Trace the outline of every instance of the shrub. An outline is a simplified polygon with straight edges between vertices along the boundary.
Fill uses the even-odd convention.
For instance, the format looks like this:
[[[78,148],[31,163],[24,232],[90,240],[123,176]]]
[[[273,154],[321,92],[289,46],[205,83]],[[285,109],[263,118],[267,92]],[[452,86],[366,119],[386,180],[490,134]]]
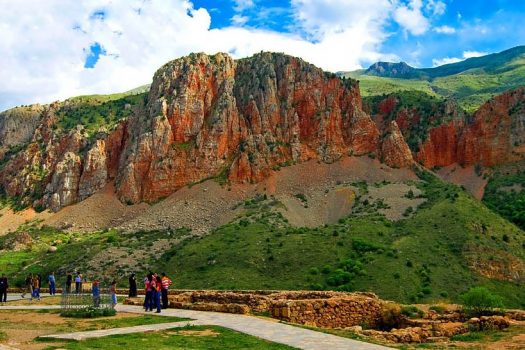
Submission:
[[[315,267],[313,267],[309,269],[309,274],[312,275],[318,275],[319,273],[319,269]]]
[[[490,315],[495,313],[495,309],[504,307],[503,306],[502,298],[499,296],[494,294],[484,287],[473,287],[469,291],[462,295],[461,299],[465,312],[469,315],[478,317],[484,315]]]
[[[88,318],[105,317],[112,316],[116,315],[116,310],[111,308],[96,308],[91,306],[89,307],[74,309],[63,310],[60,314],[62,317],[81,318]]]
[[[444,314],[446,310],[446,307],[442,305],[431,305],[428,309],[434,311],[439,314]]]
[[[402,322],[403,318],[402,319],[401,309],[400,305],[393,303],[385,303],[382,308],[381,320],[380,321],[379,328],[385,330],[390,330],[393,328],[399,328]]]
[[[420,309],[414,306],[408,305],[410,306],[403,306],[400,311],[402,315],[404,315],[410,318],[419,318],[424,316],[424,312]]]

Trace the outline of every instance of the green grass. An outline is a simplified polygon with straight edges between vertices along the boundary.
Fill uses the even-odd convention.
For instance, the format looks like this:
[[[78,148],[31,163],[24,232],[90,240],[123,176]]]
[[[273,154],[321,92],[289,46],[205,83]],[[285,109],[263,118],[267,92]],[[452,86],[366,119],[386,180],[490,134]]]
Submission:
[[[377,213],[363,213],[338,220],[336,224],[315,228],[299,228],[290,226],[276,210],[281,204],[272,198],[261,196],[241,204],[246,211],[244,216],[201,237],[188,238],[167,248],[165,254],[149,260],[153,269],[166,272],[175,279],[174,288],[212,289],[323,289],[376,292],[380,297],[405,303],[423,302],[434,303],[444,299],[456,302],[460,301],[460,295],[473,286],[483,286],[502,297],[506,307],[525,307],[525,290],[517,283],[496,280],[483,277],[470,267],[475,262],[505,261],[510,256],[521,260],[525,258],[524,232],[496,214],[455,185],[445,183],[427,173],[420,173],[421,181],[417,185],[427,199],[410,218],[394,222]],[[123,234],[113,231],[90,234],[65,234],[49,228],[25,228],[37,243],[31,250],[20,252],[3,252],[0,256],[0,270],[14,276],[14,282],[21,283],[27,272],[65,271],[78,267],[89,274],[87,263],[92,256],[109,247],[124,247],[131,250],[148,248],[154,241],[168,237],[167,233],[160,231]],[[56,236],[63,239],[56,254],[47,254],[45,248]],[[177,237],[187,236],[187,231],[181,229]],[[0,238],[0,245],[13,235]],[[146,272],[145,268],[136,272],[140,274]]]
[[[419,79],[401,79],[373,76],[364,74],[364,70],[345,73],[344,76],[351,77],[360,81],[361,92],[363,97],[378,96],[405,91],[419,91],[434,96],[439,96],[443,98],[454,98],[462,108],[469,112],[473,112],[489,99],[505,91],[525,85],[525,58],[523,57],[524,47],[519,47],[514,51],[472,59],[454,64],[430,69],[422,69],[428,75]]]
[[[254,210],[248,214],[248,218],[224,226],[205,237],[186,241],[167,252],[166,263],[162,268],[177,276],[177,285],[186,288],[239,289],[333,289],[374,291],[384,298],[405,302],[427,302],[448,298],[455,300],[471,286],[483,285],[503,296],[508,306],[523,306],[524,290],[517,284],[492,280],[480,276],[468,267],[471,259],[489,259],[485,252],[489,249],[495,254],[511,253],[523,260],[524,251],[520,241],[524,237],[523,232],[495,214],[458,188],[431,178],[420,186],[430,200],[409,219],[393,223],[378,214],[348,218],[336,224],[314,229],[289,227],[275,214],[262,210]],[[508,242],[504,241],[505,234],[513,238]]]
[[[95,133],[101,128],[105,128],[109,131],[120,120],[129,116],[132,112],[132,107],[142,105],[145,99],[146,93],[133,94],[123,93],[110,95],[96,95],[82,96],[71,98],[63,102],[57,113],[58,117],[57,125],[59,129],[68,130],[74,128],[78,125],[84,126],[85,130],[91,135]],[[125,105],[129,105],[128,109]]]
[[[72,350],[95,349],[124,348],[128,350],[143,349],[148,347],[158,349],[179,349],[184,350],[191,349],[222,350],[226,349],[233,350],[239,349],[264,350],[278,350],[293,349],[292,347],[267,341],[254,337],[223,328],[214,326],[192,326],[179,329],[175,329],[168,331],[149,333],[141,333],[111,336],[100,338],[94,338],[82,341],[77,341],[68,342],[59,346],[51,346],[46,349],[68,349]],[[207,329],[219,334],[206,336],[193,335],[189,334],[185,335],[180,331],[206,331]]]
[[[95,326],[102,329],[116,328],[155,324],[177,322],[187,321],[191,319],[186,318],[182,318],[170,316],[141,315],[137,317],[130,317],[115,319],[107,318],[109,319],[102,319],[90,322],[92,326]]]
[[[514,223],[522,229],[525,229],[525,171],[520,171],[509,173],[498,171],[491,176],[485,189],[483,201],[487,206],[502,216]],[[523,242],[525,248],[525,239]]]

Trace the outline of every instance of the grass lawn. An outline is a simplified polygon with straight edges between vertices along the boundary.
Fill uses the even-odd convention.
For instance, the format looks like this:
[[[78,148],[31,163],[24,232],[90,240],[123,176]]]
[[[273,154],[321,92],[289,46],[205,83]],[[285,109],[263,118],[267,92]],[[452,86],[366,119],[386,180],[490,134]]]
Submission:
[[[215,349],[226,350],[246,349],[257,350],[278,350],[295,349],[288,346],[267,341],[254,337],[223,328],[214,326],[192,326],[179,329],[150,333],[142,333],[112,336],[89,339],[82,341],[75,341],[67,342],[58,346],[53,344],[45,349],[68,349],[73,350],[96,349],[104,349],[117,348],[131,350],[138,349],[142,350],[151,346],[157,349],[178,349],[185,350],[190,349],[195,350],[202,349],[211,350]]]

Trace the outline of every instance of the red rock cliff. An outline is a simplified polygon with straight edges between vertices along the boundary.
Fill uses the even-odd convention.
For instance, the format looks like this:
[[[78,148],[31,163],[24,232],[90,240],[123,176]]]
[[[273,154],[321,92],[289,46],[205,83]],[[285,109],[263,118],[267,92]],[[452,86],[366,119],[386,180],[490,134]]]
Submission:
[[[211,56],[196,54],[169,62],[157,71],[144,105],[110,131],[89,138],[81,127],[62,133],[55,131],[60,104],[46,106],[38,117],[41,121],[31,137],[24,134],[18,139],[29,139],[29,146],[23,151],[10,158],[6,165],[0,168],[0,185],[7,195],[21,199],[28,204],[46,206],[55,210],[88,197],[110,181],[115,180],[117,194],[125,202],[154,201],[167,196],[187,184],[208,178],[220,176],[235,182],[255,182],[265,178],[274,167],[312,159],[330,162],[350,153],[358,155],[378,151],[379,131],[368,115],[362,111],[358,84],[352,80],[342,80],[299,59],[281,54],[263,53],[236,62],[224,53]]]

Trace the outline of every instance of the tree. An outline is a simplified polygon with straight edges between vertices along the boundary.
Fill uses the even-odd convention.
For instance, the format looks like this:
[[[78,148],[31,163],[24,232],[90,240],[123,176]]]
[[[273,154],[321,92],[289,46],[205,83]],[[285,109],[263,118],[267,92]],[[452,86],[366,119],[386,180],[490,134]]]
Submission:
[[[503,307],[503,302],[501,297],[490,292],[487,288],[483,287],[473,287],[461,297],[462,302],[465,310],[467,314],[478,317],[484,315],[489,315],[494,313],[495,309]]]

